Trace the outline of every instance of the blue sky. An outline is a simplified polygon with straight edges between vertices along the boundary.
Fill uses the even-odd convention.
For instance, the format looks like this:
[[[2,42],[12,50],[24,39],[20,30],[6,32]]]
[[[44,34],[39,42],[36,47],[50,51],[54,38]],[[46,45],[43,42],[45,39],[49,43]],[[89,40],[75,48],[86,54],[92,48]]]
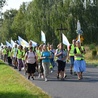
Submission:
[[[21,2],[28,2],[33,0],[6,0],[7,2],[7,3],[3,8],[3,12],[10,9],[14,8],[15,9],[19,9],[20,5],[23,3]]]

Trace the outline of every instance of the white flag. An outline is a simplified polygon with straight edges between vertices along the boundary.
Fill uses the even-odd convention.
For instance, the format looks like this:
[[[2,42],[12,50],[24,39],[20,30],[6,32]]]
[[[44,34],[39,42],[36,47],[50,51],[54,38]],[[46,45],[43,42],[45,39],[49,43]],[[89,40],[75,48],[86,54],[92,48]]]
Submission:
[[[18,35],[18,40],[21,46],[22,45],[24,47],[29,47],[29,43],[23,39],[19,36]]]
[[[6,43],[7,47],[12,47],[12,46],[7,40]]]
[[[62,33],[62,38],[63,44],[67,45],[68,47],[70,44],[66,36]]]
[[[11,43],[12,47],[14,47],[16,43],[11,39]]]
[[[44,33],[45,32],[41,31],[41,42],[42,40],[45,44],[46,41],[46,38]]]
[[[2,42],[1,45],[2,48],[4,46]]]
[[[37,43],[35,41],[29,40],[32,42],[32,46],[35,47],[37,46]]]

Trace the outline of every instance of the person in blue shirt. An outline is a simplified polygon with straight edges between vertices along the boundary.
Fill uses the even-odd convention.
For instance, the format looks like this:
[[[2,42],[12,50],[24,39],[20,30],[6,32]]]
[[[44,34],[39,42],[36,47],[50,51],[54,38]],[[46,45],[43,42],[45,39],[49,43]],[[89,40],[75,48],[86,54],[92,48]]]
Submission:
[[[47,46],[45,45],[43,45],[43,51],[41,56],[43,69],[44,69],[44,75],[45,81],[47,81],[47,77],[49,73],[50,60],[51,56],[50,52],[47,50]]]

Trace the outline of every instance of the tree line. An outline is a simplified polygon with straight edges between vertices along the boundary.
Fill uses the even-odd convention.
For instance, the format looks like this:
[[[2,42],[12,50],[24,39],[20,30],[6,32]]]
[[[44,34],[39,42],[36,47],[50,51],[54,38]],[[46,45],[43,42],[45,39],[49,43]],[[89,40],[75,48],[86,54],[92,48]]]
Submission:
[[[12,37],[13,40],[17,40],[18,36],[20,36],[24,39],[28,41],[31,40],[29,39],[36,41],[34,42],[42,43],[41,40],[41,30],[44,31],[45,35],[46,35],[47,43],[48,43],[56,45],[61,41],[60,33],[64,33],[68,39],[70,43],[73,38],[77,38],[77,32],[76,34],[77,25],[77,21],[79,20],[81,24],[81,28],[83,32],[82,37],[83,35],[84,40],[83,43],[88,44],[94,43],[97,44],[98,40],[98,1],[96,0],[93,1],[93,5],[90,1],[91,0],[86,0],[86,5],[84,4],[85,2],[85,0],[32,0],[32,2],[25,2],[20,6],[19,10],[14,9],[8,10],[7,11],[3,13],[3,21],[1,26],[0,27],[0,42],[10,41]],[[56,30],[60,28],[60,27],[62,23],[63,28],[66,28],[66,30],[62,31],[63,32]],[[84,7],[85,5],[86,7],[86,8]]]

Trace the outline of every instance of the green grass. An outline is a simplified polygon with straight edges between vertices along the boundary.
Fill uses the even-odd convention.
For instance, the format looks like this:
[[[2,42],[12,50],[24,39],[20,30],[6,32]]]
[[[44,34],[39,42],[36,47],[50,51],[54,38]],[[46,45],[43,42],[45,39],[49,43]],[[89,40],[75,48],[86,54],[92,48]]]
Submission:
[[[90,65],[98,66],[98,52],[97,55],[94,57],[92,57],[92,50],[90,50],[88,46],[85,47],[86,51],[85,58],[87,64]],[[96,46],[96,50],[98,51],[98,46]]]
[[[39,88],[36,87],[33,83],[29,81],[24,77],[21,75],[16,71],[12,68],[6,65],[2,62],[0,60],[0,98],[50,98],[48,95]]]

